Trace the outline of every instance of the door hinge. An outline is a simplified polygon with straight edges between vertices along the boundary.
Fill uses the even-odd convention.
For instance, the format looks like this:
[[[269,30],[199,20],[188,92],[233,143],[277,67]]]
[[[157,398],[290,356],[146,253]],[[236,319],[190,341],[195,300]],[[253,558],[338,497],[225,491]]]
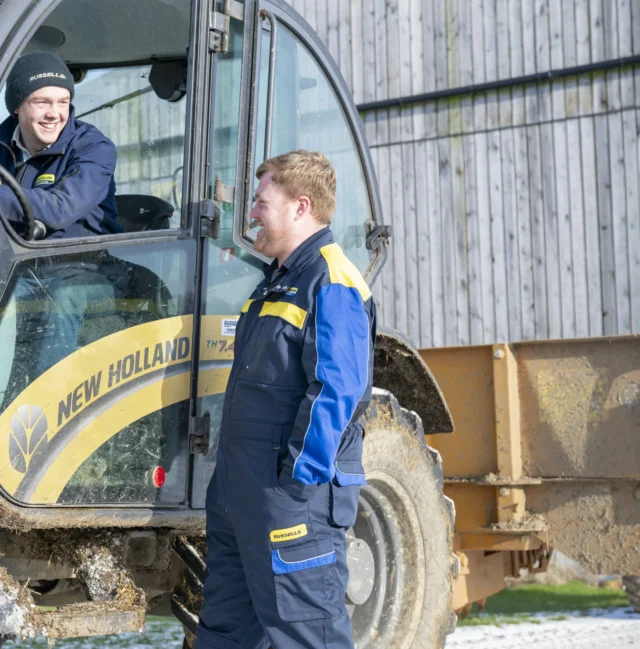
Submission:
[[[207,238],[218,239],[220,226],[220,210],[213,200],[209,199],[204,199],[200,204],[200,237]]]
[[[391,235],[392,237],[392,227],[389,225],[379,225],[372,221],[366,222],[366,230],[367,234],[366,241],[366,248],[373,251],[378,249],[381,245],[385,248],[389,246]]]
[[[189,448],[191,454],[207,454],[209,450],[210,430],[210,416],[209,412],[205,412],[201,417],[190,417],[189,424]]]
[[[227,53],[229,48],[230,21],[232,18],[240,21],[244,21],[244,5],[236,0],[225,0],[224,5],[223,12],[211,11],[210,28],[209,51],[214,52]]]
[[[218,202],[225,202],[233,205],[235,202],[235,188],[229,185],[225,185],[218,177],[215,182],[214,189],[214,200]]]

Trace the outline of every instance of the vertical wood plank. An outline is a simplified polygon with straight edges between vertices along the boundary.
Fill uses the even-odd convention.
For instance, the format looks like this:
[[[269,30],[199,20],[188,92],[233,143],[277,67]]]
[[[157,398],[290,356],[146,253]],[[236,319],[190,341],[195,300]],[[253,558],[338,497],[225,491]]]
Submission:
[[[591,45],[591,61],[596,62],[604,60],[605,56],[604,22],[603,11],[603,0],[590,0],[590,23]],[[604,74],[598,73],[593,75],[593,112],[601,112],[606,110],[607,102],[607,88]]]
[[[452,179],[450,139],[446,138],[438,139],[439,161],[440,207],[442,256],[441,257],[443,282],[442,287],[442,297],[444,308],[444,319],[443,324],[445,345],[455,345],[457,329],[455,271],[454,224],[455,215],[453,211],[452,190]]]
[[[561,21],[562,19],[561,40],[560,46],[563,48],[563,67],[575,67],[577,64],[577,28],[575,10],[575,0],[563,0],[561,4],[562,11]],[[573,77],[564,80],[565,115],[569,117],[576,116],[579,111],[578,82],[577,78]]]
[[[328,19],[328,9],[327,4],[332,2],[334,0],[318,0],[316,7],[316,32],[329,48]]]
[[[398,3],[398,17],[399,45],[395,55],[399,59],[400,69],[399,82],[399,96],[407,96],[412,94],[412,64],[411,21],[411,3],[407,0]],[[413,128],[413,107],[406,107],[400,110],[400,125],[401,131],[398,139],[404,142],[409,142],[414,139]]]
[[[484,52],[485,48],[484,39],[484,0],[477,0],[471,4],[472,36],[473,83],[480,84],[486,82],[486,74],[484,60]],[[473,97],[474,117],[474,127],[476,131],[486,128],[486,124],[487,102],[486,93],[478,93]]]
[[[518,263],[520,274],[520,295],[522,340],[530,340],[535,338],[535,317],[534,276],[532,252],[530,192],[529,188],[529,164],[527,128],[519,128],[514,131],[515,143],[515,173],[517,209],[518,239]]]
[[[430,263],[431,271],[430,275],[431,293],[430,297],[432,308],[432,342],[435,347],[445,346],[445,334],[444,329],[446,321],[444,303],[444,295],[442,230],[443,214],[440,196],[440,169],[439,148],[437,140],[430,140],[426,142],[428,175],[429,215],[430,247]]]
[[[631,3],[632,44],[632,54],[640,54],[640,3],[636,1]],[[635,95],[635,104],[636,106],[640,105],[640,66],[635,66],[634,69]]]
[[[416,343],[420,340],[421,329],[420,310],[416,305],[419,298],[418,253],[418,240],[416,194],[416,173],[414,149],[414,143],[402,144],[402,157],[405,231],[405,253],[406,293],[405,301],[407,313],[407,333],[412,341]]]
[[[339,0],[329,0],[327,3],[327,23],[326,27],[327,33],[327,46],[334,59],[338,62],[340,61],[340,50],[339,35],[340,9]]]
[[[364,41],[362,54],[364,71],[363,88],[363,98],[366,103],[377,99],[377,77],[383,73],[376,69],[377,55],[375,8],[375,2],[365,2],[362,28]],[[377,116],[375,112],[368,112],[363,115],[363,119],[367,140],[370,146],[379,143],[377,136]],[[354,24],[354,29],[358,27]]]
[[[460,74],[459,81],[462,86],[468,86],[474,84],[472,38],[471,11],[470,3],[465,0],[458,0],[457,10],[459,17],[459,42]],[[473,98],[468,95],[461,99],[461,107],[462,133],[473,133],[474,115]]]
[[[435,20],[434,9],[434,3],[422,3],[423,13],[423,31],[424,35],[423,39],[424,53],[424,92],[429,92],[435,90],[437,85],[436,76]],[[429,102],[424,106],[425,120],[425,131],[427,137],[431,137],[436,134],[437,126],[437,107],[436,102]]]
[[[574,0],[575,4],[576,28],[576,61],[577,65],[586,65],[591,62],[591,46],[590,27],[589,0]],[[579,114],[583,115],[593,112],[593,93],[591,75],[580,75],[578,82],[579,104]]]
[[[625,165],[622,117],[621,113],[613,113],[608,116],[609,126],[609,139],[611,174],[612,223],[613,257],[615,289],[616,320],[615,325],[617,334],[626,334],[631,332],[630,313],[630,290],[627,211]]]
[[[551,54],[549,26],[549,0],[535,0],[535,28],[536,50],[536,72],[544,72],[551,69]],[[538,92],[539,118],[542,121],[546,121],[552,118],[552,88],[550,83],[538,83]]]
[[[451,148],[452,214],[453,259],[455,290],[455,318],[458,330],[454,332],[456,339],[455,345],[470,345],[470,331],[468,242],[467,203],[463,141],[461,135],[450,139]]]
[[[498,68],[497,73],[499,79],[508,79],[511,75],[511,66],[510,55],[511,51],[510,42],[510,23],[509,4],[508,0],[498,0],[496,8],[496,39],[497,61]],[[498,94],[499,106],[499,123],[501,127],[506,127],[513,124],[513,118],[512,89],[502,91]]]
[[[411,94],[419,94],[424,92],[424,79],[426,72],[425,52],[426,46],[424,39],[424,3],[420,0],[410,0],[410,30],[411,52]],[[425,103],[413,106],[412,111],[412,126],[414,140],[420,140],[428,137],[425,120]]]
[[[448,67],[447,34],[447,4],[440,2],[434,3],[434,22],[436,89],[445,89],[448,85],[447,81]],[[440,136],[446,136],[449,132],[449,104],[448,100],[442,100],[437,102],[437,113],[436,122],[437,134]]]
[[[515,77],[524,75],[523,27],[522,26],[522,4],[520,0],[509,0],[509,39],[510,76]],[[512,91],[513,125],[520,126],[525,123],[526,116],[524,96],[524,87],[516,87]]]
[[[527,127],[529,166],[529,181],[531,208],[531,230],[534,276],[534,309],[535,317],[534,322],[536,339],[549,339],[549,324],[547,316],[547,289],[545,263],[546,254],[545,247],[545,220],[544,197],[542,179],[542,158],[540,126]]]
[[[446,5],[447,45],[447,87],[451,88],[460,87],[461,83],[460,76],[460,71],[462,63],[460,57],[460,31],[458,7],[458,2],[455,0],[450,0]],[[456,135],[462,133],[462,122],[461,97],[450,98],[448,103],[449,121],[449,135]]]
[[[617,4],[616,0],[608,0],[604,5],[604,19],[605,57],[610,60],[617,58],[619,49],[618,35]],[[619,110],[621,106],[620,75],[619,70],[612,70],[605,73],[605,77],[607,86],[607,106],[609,110]]]
[[[497,0],[485,0],[484,7],[484,55],[485,61],[486,81],[493,81],[498,79],[497,43],[496,28],[497,28],[496,5]],[[486,92],[487,100],[487,115],[486,128],[490,129],[499,126],[500,121],[499,114],[499,99],[497,91]]]
[[[437,197],[429,191],[429,166],[427,158],[427,145],[425,141],[415,142],[416,197],[417,209],[418,274],[418,306],[420,321],[420,333],[419,344],[423,347],[434,347],[433,336],[433,320],[431,288],[432,260],[430,253],[431,249],[430,220],[429,216],[432,209],[432,203],[437,203]]]
[[[357,104],[364,101],[364,89],[363,52],[364,48],[363,29],[363,7],[360,1],[345,0],[351,3],[351,18],[344,31],[348,29],[349,37],[349,45],[348,49],[349,55],[349,65],[351,76],[351,87],[355,103]]]
[[[485,132],[480,132],[475,136],[476,150],[476,173],[478,197],[478,216],[480,223],[480,234],[479,238],[481,262],[480,282],[482,299],[483,343],[496,341],[495,312],[495,295],[494,291],[491,228],[486,226],[490,221],[491,210],[490,201],[490,177],[488,153],[489,149],[488,136]]]
[[[598,216],[598,190],[599,180],[596,162],[595,122],[594,117],[587,117],[580,120],[581,146],[581,158],[583,170],[583,178],[582,193],[584,197],[586,254],[587,266],[588,316],[589,336],[599,336],[603,335],[602,275],[600,253],[600,226]]]
[[[602,303],[603,331],[604,335],[615,335],[617,323],[615,274],[614,259],[614,248],[612,232],[611,175],[608,124],[608,115],[598,115],[595,119],[595,142],[597,177],[597,197],[599,228],[600,254],[602,280]]]
[[[522,38],[523,56],[524,74],[528,75],[536,73],[537,67],[535,25],[535,6],[533,2],[521,2],[522,16]],[[530,85],[525,88],[526,124],[534,124],[538,122],[539,110],[538,91],[537,86]]]
[[[558,268],[560,293],[561,337],[566,338],[576,337],[576,319],[573,288],[572,229],[572,215],[569,197],[569,182],[567,164],[568,148],[566,122],[556,122],[553,126],[553,133],[555,170],[557,214],[557,230],[556,234],[558,255],[554,261]]]
[[[572,276],[573,284],[575,323],[575,337],[589,337],[589,327],[586,250],[584,201],[583,194],[583,165],[582,161],[580,125],[579,121],[574,119],[567,122],[567,145],[569,184],[569,204],[571,223]]]
[[[481,282],[482,262],[480,246],[480,231],[484,224],[481,220],[478,205],[478,190],[476,174],[477,165],[476,160],[476,144],[474,136],[465,136],[464,141],[464,162],[466,199],[468,275],[470,332],[470,344],[481,344],[484,339],[483,320],[482,315],[483,311]]]
[[[407,278],[405,257],[406,253],[405,202],[403,177],[402,146],[397,143],[388,147],[391,179],[391,209],[393,216],[393,222],[394,237],[398,245],[394,251],[392,263],[393,269],[393,288],[394,300],[395,328],[404,334],[408,333],[407,290]]]
[[[401,50],[399,15],[399,0],[387,0],[386,7],[387,47],[387,63],[388,75],[387,84],[389,98],[397,97],[402,95],[402,70],[403,60],[400,54]],[[388,110],[389,128],[389,139],[391,143],[401,142],[402,128],[399,108],[393,107]]]
[[[495,307],[495,339],[499,342],[509,342],[509,307],[507,291],[505,243],[505,233],[502,176],[502,155],[500,131],[496,131],[488,133],[489,159],[489,172],[490,222],[492,260]]]
[[[631,4],[631,0],[618,0],[618,10],[617,14],[618,18],[617,30],[618,36],[618,53],[620,57],[632,56],[633,52],[632,19]],[[620,72],[621,108],[627,108],[634,107],[635,103],[635,87],[634,83],[635,73],[633,69],[625,69]]]
[[[388,40],[387,33],[386,10],[386,0],[374,0],[375,4],[375,44],[374,48],[375,52],[376,76],[376,100],[381,100],[389,98],[389,89],[388,85],[389,71],[387,57],[387,46]],[[389,110],[376,110],[377,130],[377,135],[376,140],[378,144],[385,144],[389,142]]]
[[[504,219],[505,277],[505,287],[508,324],[508,340],[522,340],[522,302],[519,249],[518,208],[516,186],[515,145],[515,134],[513,129],[501,130],[502,180]]]
[[[554,133],[552,123],[541,124],[541,151],[543,163],[542,172],[542,178],[544,205],[544,244],[547,290],[547,314],[550,338],[562,338],[561,305],[559,263],[558,218],[556,188],[555,169]]]

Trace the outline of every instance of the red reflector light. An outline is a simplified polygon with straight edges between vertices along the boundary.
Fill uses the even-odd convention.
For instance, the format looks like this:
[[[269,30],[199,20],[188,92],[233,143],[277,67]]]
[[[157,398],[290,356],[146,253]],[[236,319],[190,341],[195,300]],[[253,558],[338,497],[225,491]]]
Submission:
[[[152,478],[154,486],[158,488],[162,487],[165,482],[166,476],[166,471],[162,467],[158,466],[153,470],[152,474]]]

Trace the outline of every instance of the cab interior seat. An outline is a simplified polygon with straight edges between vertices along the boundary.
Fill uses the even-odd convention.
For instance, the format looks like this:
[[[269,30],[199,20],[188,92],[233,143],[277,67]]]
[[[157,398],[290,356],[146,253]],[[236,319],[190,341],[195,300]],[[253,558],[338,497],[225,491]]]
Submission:
[[[118,213],[117,220],[123,228],[125,233],[170,229],[170,220],[174,212],[174,207],[166,201],[155,196],[138,194],[122,194],[115,197]]]

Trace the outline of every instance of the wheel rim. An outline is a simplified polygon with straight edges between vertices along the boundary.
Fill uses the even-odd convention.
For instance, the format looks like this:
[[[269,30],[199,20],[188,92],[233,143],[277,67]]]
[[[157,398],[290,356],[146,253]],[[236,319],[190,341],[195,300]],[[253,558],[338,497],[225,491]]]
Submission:
[[[420,524],[415,507],[406,489],[388,473],[381,471],[373,471],[367,474],[367,485],[361,489],[358,518],[349,535],[350,539],[367,544],[373,555],[375,570],[374,582],[369,597],[360,606],[347,603],[351,616],[356,649],[372,649],[392,646],[396,649],[409,649],[416,634],[423,608],[426,589],[425,549]]]

